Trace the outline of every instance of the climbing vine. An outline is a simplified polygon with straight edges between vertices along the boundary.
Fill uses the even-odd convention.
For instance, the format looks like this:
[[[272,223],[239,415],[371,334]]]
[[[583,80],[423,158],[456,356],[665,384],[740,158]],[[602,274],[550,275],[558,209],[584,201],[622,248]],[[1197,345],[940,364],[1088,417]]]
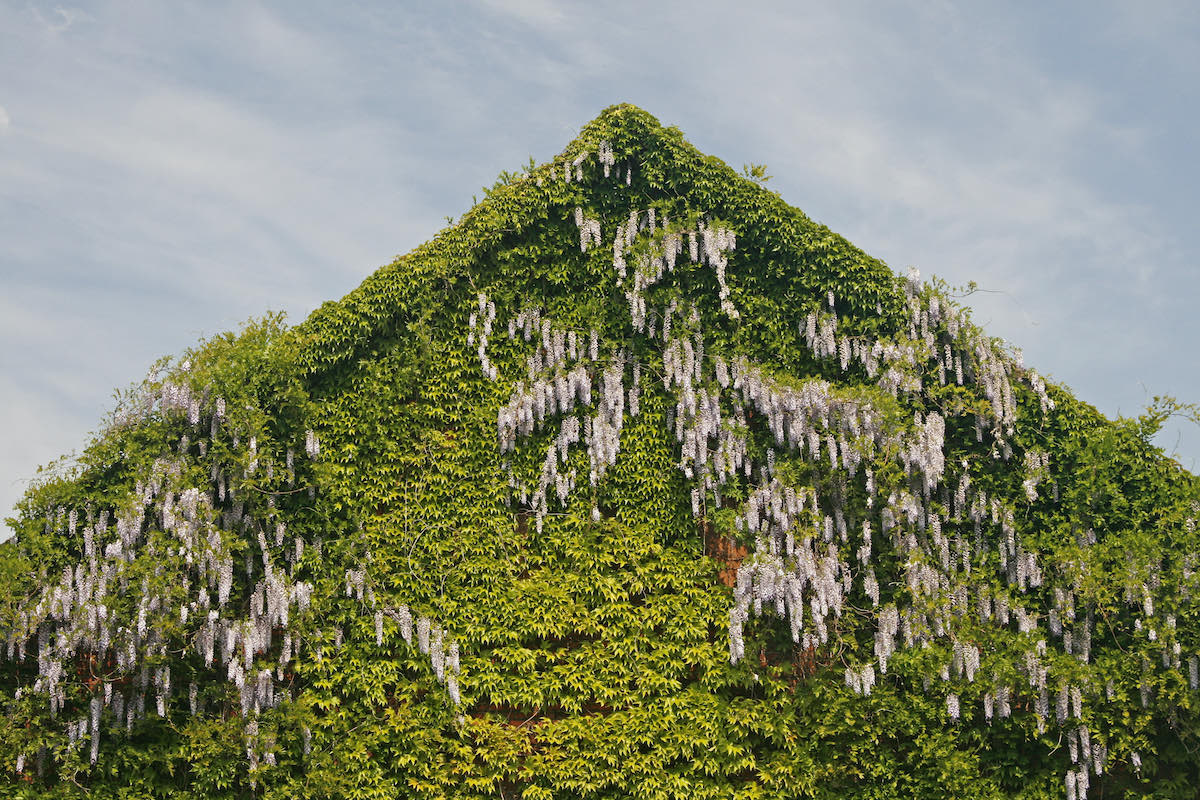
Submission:
[[[985,335],[939,283],[896,274],[630,106],[608,109],[553,161],[505,178],[448,230],[292,329],[271,316],[157,365],[120,403],[76,464],[47,471],[19,505],[14,540],[0,546],[4,717],[0,748],[12,792],[23,796],[370,797],[987,797],[1190,796],[1197,776],[1195,704],[1200,690],[1195,479],[1148,444],[1160,417],[1109,421],[1023,364],[1020,353]]]

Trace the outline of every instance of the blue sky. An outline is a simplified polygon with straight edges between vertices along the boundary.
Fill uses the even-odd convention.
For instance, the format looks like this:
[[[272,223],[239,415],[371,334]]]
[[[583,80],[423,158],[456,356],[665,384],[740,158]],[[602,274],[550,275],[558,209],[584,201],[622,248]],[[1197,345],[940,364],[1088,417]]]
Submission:
[[[1137,414],[1157,393],[1200,402],[1200,152],[1200,7],[1193,3],[937,3],[480,2],[307,4],[102,2],[74,5],[0,0],[0,415],[0,518],[7,513],[39,466],[81,445],[112,404],[112,391],[138,380],[152,361],[272,308],[298,322],[324,300],[343,296],[373,270],[431,237],[502,170],[552,158],[603,106],[624,101],[640,105],[731,166],[765,162],[782,197],[902,272],[910,264],[959,286],[973,280],[985,289],[967,299],[984,327],[1024,348],[1026,361],[1109,414]],[[1159,440],[1190,469],[1200,469],[1200,429],[1172,422]]]

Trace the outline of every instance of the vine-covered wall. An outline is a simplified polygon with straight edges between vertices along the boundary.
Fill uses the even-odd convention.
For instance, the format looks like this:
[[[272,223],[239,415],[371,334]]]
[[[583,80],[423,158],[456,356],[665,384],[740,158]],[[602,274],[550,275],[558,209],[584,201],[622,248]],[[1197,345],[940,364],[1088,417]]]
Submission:
[[[634,107],[606,109],[555,161],[503,178],[454,225],[292,329],[270,316],[159,364],[126,395],[76,463],[52,466],[20,504],[13,541],[0,546],[4,793],[30,797],[646,797],[1192,797],[1199,774],[1196,703],[1200,682],[1195,478],[1149,444],[1165,410],[1113,423],[1024,365],[1019,354],[980,331],[942,285],[896,274]]]

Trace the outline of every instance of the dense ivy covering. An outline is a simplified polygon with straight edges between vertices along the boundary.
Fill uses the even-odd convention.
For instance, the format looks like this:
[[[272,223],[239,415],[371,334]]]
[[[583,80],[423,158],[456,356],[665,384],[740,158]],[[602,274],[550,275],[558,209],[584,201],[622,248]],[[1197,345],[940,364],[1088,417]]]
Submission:
[[[555,161],[503,179],[457,223],[293,329],[272,316],[160,364],[126,396],[76,463],[49,468],[20,504],[13,540],[0,546],[4,795],[28,797],[974,798],[1194,797],[1199,775],[1198,481],[1149,444],[1165,410],[1113,423],[1021,363],[1020,354],[983,334],[939,286],[900,276],[799,212],[630,105],[606,109]]]

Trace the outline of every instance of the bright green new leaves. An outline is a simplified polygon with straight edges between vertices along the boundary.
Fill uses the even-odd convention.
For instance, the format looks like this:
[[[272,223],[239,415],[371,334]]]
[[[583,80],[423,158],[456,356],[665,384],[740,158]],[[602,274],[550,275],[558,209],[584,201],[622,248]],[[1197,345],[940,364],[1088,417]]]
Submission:
[[[1056,410],[1045,414],[1033,388],[1015,385],[1017,420],[1008,461],[974,427],[991,405],[972,381],[940,383],[928,361],[910,369],[926,388],[919,394],[885,393],[856,363],[843,370],[803,344],[809,312],[837,313],[840,335],[878,342],[904,335],[910,299],[892,270],[782,202],[757,166],[744,178],[635,107],[615,105],[589,124],[553,163],[506,176],[454,225],[292,329],[273,316],[205,342],[131,392],[74,466],[50,471],[22,502],[15,540],[0,546],[0,629],[10,629],[39,588],[81,558],[83,544],[46,520],[62,507],[87,515],[118,507],[162,458],[190,454],[180,482],[235,489],[250,507],[306,544],[290,575],[313,585],[312,608],[289,623],[302,648],[276,668],[287,701],[256,716],[253,745],[276,761],[247,761],[247,726],[230,685],[211,676],[187,649],[187,623],[162,622],[176,687],[165,719],[152,714],[125,731],[108,712],[96,766],[63,733],[98,688],[81,660],[62,716],[54,719],[36,691],[37,656],[4,661],[0,675],[0,794],[17,797],[372,798],[1060,798],[1069,761],[1059,727],[1040,735],[1026,699],[1005,719],[982,718],[983,681],[961,690],[961,719],[949,721],[938,666],[950,657],[943,644],[897,652],[869,697],[845,687],[844,669],[871,659],[871,603],[856,587],[826,646],[803,650],[779,620],[755,616],[745,627],[745,660],[730,664],[731,579],[751,543],[738,535],[734,513],[760,477],[735,480],[696,520],[668,417],[676,411],[652,337],[630,335],[627,288],[614,272],[611,244],[617,224],[648,208],[681,227],[720,222],[738,234],[726,281],[738,318],[723,314],[715,270],[681,259],[670,280],[647,290],[655,305],[696,308],[710,353],[750,359],[781,387],[829,380],[833,396],[872,407],[892,430],[913,428],[915,412],[944,416],[947,472],[957,477],[966,463],[975,487],[1010,504],[1026,544],[1057,566],[1095,622],[1088,669],[1052,652],[1055,674],[1099,675],[1086,722],[1108,736],[1109,769],[1091,780],[1092,797],[1192,797],[1200,774],[1196,690],[1188,685],[1186,659],[1200,650],[1200,614],[1185,593],[1197,571],[1197,481],[1147,443],[1162,415],[1113,422],[1051,385]],[[583,447],[571,448],[563,462],[579,476],[565,503],[553,503],[542,527],[510,483],[535,483],[554,435],[543,427],[502,456],[496,416],[526,372],[532,345],[504,328],[527,308],[584,337],[594,328],[604,353],[624,350],[645,365],[640,412],[625,418],[617,459],[594,487]],[[1126,586],[1174,579],[1184,589],[1165,601],[1183,657],[1178,668],[1147,669],[1161,651],[1133,621]],[[168,380],[185,381],[198,396],[224,399],[228,421],[205,440],[172,414],[123,415]],[[460,703],[395,618],[374,612],[402,607],[436,622],[461,646]],[[186,566],[167,534],[149,524],[148,543],[128,568],[168,605],[187,598]],[[1031,636],[967,621],[962,624],[981,653],[980,673],[1014,685]],[[842,485],[818,466],[781,451],[777,474],[866,507],[863,477]],[[481,292],[501,308],[487,348],[498,380],[486,378],[467,325]],[[235,603],[251,602],[241,559],[257,547],[253,531],[222,523],[223,544],[236,561]],[[1031,450],[1050,454],[1048,471],[1028,500],[1021,458]],[[893,452],[874,461],[879,487],[911,486]],[[573,212],[601,221],[604,245],[582,251]],[[770,444],[761,419],[750,416],[747,445],[761,462]],[[903,592],[903,564],[878,570],[885,595]],[[348,569],[369,575],[364,599],[346,591]],[[617,154],[608,179],[594,156],[603,141]],[[138,613],[132,596],[112,601],[122,620]],[[186,685],[196,679],[203,710],[191,714]],[[594,154],[568,182],[563,171],[583,152]],[[1048,589],[1030,589],[1030,609],[1048,605]],[[320,439],[320,457],[304,455],[308,432]],[[948,497],[928,501],[947,515]]]

